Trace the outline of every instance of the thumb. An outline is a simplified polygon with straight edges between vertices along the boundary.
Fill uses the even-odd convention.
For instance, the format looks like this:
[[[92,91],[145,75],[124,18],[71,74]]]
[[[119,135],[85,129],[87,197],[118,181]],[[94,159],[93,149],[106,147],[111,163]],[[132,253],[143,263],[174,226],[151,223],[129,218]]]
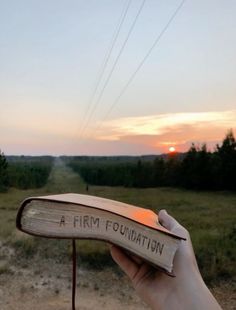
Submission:
[[[158,214],[159,218],[159,220],[162,226],[163,226],[169,230],[171,231],[175,228],[181,225],[173,218],[173,217],[168,214],[166,210],[160,210]]]

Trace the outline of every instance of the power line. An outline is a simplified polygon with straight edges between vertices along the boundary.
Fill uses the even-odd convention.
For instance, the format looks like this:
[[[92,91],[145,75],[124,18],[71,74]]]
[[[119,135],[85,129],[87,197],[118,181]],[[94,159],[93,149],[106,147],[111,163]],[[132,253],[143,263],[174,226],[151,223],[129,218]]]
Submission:
[[[123,24],[125,19],[132,0],[129,0],[122,11],[122,13],[119,19],[118,24],[116,28],[115,32],[112,39],[110,47],[106,56],[105,57],[99,72],[97,81],[96,82],[91,96],[84,116],[84,120],[86,120],[88,113],[90,110],[91,109],[94,98],[102,79],[109,60],[114,47],[118,37]],[[82,124],[80,132],[80,136],[82,134],[84,127],[83,129],[83,124]]]
[[[101,91],[94,105],[94,107],[89,116],[86,123],[85,128],[87,127],[91,119],[94,114],[95,110],[96,110],[99,103],[100,102],[104,92],[110,80],[112,75],[119,60],[125,47],[134,28],[138,19],[139,15],[140,15],[146,1],[147,0],[143,0],[137,13],[132,24],[126,37],[115,60],[113,65],[109,73]]]
[[[152,45],[142,60],[139,64],[136,69],[130,77],[129,79],[117,97],[112,104],[108,111],[105,115],[100,124],[97,128],[96,130],[100,129],[102,125],[102,124],[107,118],[110,114],[121,98],[127,89],[134,79],[138,72],[141,68],[151,53],[165,33],[176,16],[179,12],[183,6],[183,5],[186,0],[183,0],[173,13],[165,26],[157,37]]]

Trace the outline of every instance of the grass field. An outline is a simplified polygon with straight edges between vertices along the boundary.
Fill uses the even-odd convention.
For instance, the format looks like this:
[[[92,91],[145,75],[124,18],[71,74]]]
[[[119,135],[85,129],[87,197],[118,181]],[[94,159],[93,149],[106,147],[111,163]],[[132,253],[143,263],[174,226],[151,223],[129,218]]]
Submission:
[[[88,194],[114,199],[140,206],[149,208],[155,211],[165,208],[171,214],[190,231],[197,258],[205,280],[209,283],[213,283],[220,280],[235,280],[236,272],[235,267],[236,259],[236,195],[228,192],[199,192],[189,191],[171,188],[159,188],[141,189],[114,187],[103,187],[89,186]],[[66,167],[60,159],[56,159],[50,178],[46,186],[40,189],[34,190],[21,190],[11,189],[6,193],[0,193],[0,240],[3,244],[13,247],[21,258],[21,262],[30,257],[37,257],[45,259],[51,257],[61,262],[68,257],[68,252],[71,252],[70,242],[61,240],[49,240],[40,238],[36,238],[17,232],[15,228],[15,221],[16,213],[21,201],[28,196],[42,195],[46,194],[71,192],[86,193],[86,186],[79,176]],[[105,265],[111,265],[112,261],[109,256],[106,244],[98,242],[86,241],[78,241],[79,263],[91,267],[101,268]],[[5,265],[0,268],[0,273],[7,272],[9,269]]]

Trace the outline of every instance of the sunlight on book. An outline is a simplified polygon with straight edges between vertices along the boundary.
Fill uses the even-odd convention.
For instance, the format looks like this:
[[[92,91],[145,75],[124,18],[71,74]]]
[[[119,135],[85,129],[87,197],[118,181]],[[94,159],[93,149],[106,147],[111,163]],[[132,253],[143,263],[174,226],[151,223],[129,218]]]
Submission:
[[[94,196],[75,194],[61,194],[55,195],[29,198],[24,201],[18,213],[17,220],[17,227],[24,232],[37,236],[52,238],[79,239],[94,239],[103,240],[117,245],[134,254],[139,256],[150,263],[164,270],[169,273],[172,273],[174,256],[182,239],[182,237],[172,233],[159,224],[157,214],[150,210],[112,200]]]

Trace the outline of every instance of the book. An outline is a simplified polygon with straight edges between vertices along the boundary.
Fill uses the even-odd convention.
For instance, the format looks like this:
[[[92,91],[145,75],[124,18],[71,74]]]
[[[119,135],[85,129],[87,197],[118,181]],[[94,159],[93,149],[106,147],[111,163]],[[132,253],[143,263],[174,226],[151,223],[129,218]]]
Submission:
[[[18,212],[16,222],[17,228],[26,233],[36,236],[52,238],[79,239],[92,239],[103,240],[116,245],[140,257],[151,264],[160,268],[169,273],[173,272],[173,259],[180,243],[184,238],[171,232],[162,226],[158,221],[158,215],[151,210],[116,201],[104,198],[87,195],[70,193],[64,194],[35,197],[31,197],[24,200]]]

